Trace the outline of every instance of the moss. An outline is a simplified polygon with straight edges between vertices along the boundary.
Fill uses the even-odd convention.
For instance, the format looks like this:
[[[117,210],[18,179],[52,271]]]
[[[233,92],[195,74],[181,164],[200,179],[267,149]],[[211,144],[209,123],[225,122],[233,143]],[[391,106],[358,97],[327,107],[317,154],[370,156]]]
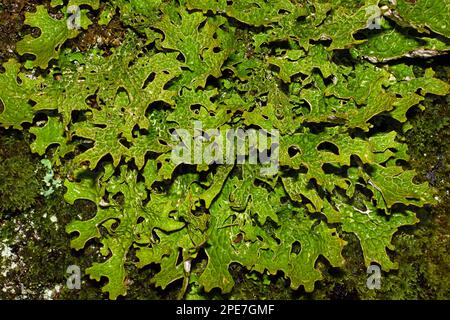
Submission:
[[[8,246],[13,254],[1,264],[5,267],[0,276],[0,282],[6,290],[0,293],[1,299],[12,299],[16,298],[29,299],[58,298],[66,283],[66,270],[68,266],[74,264],[78,265],[83,269],[91,263],[91,258],[80,258],[73,254],[69,248],[69,240],[64,231],[64,225],[69,222],[81,207],[69,206],[63,200],[63,191],[59,191],[45,200],[40,197],[32,209],[26,210],[15,216],[4,220],[2,224],[1,240],[2,246]],[[80,292],[85,299],[92,292],[87,285]],[[99,296],[99,290],[95,288],[92,298]],[[53,294],[45,296],[46,290],[50,290]]]
[[[35,204],[35,200],[40,192],[40,180],[42,176],[42,171],[35,157],[33,157],[28,145],[22,140],[18,140],[17,133],[9,136],[4,135],[2,131],[0,138],[0,218],[2,214],[13,213],[17,211],[22,211],[31,207]]]
[[[78,265],[83,269],[88,267],[92,262],[92,252],[98,251],[98,247],[94,243],[86,250],[87,256],[80,256],[72,252],[69,245],[69,237],[64,230],[64,226],[80,212],[89,212],[89,207],[88,203],[78,202],[75,206],[71,206],[64,201],[62,188],[57,190],[51,197],[45,198],[40,195],[44,187],[44,179],[45,170],[40,163],[39,158],[31,154],[29,146],[30,139],[25,130],[22,134],[12,130],[1,130],[0,135],[0,213],[0,247],[6,254],[1,257],[0,288],[0,299],[14,299],[19,297],[25,299],[42,299],[46,290],[50,290],[53,294],[47,297],[58,298],[59,291],[63,291],[66,280],[66,268],[72,264]],[[100,296],[99,290],[96,286],[91,288],[88,283],[81,291],[67,293],[67,297],[74,298],[95,298]],[[62,290],[53,290],[57,287]]]

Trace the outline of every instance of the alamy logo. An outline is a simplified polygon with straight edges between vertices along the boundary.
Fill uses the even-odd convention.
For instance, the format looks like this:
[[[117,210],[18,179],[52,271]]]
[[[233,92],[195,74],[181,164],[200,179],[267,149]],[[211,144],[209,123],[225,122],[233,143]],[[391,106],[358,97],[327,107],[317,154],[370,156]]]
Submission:
[[[75,5],[72,5],[67,8],[67,14],[69,14],[67,21],[67,28],[70,30],[79,30],[81,27],[81,14],[80,7]]]
[[[213,129],[209,129],[203,130],[201,121],[194,121],[194,132],[184,129],[177,129],[172,132],[172,140],[177,144],[172,151],[171,160],[177,165],[182,163],[189,164],[243,164],[247,162],[250,164],[258,164],[262,165],[260,172],[264,175],[273,175],[277,173],[279,161],[279,134],[278,130],[273,130],[269,131],[252,129],[247,130],[239,129],[229,129],[225,130]]]
[[[370,5],[372,6],[368,6],[365,10],[366,12],[366,16],[368,16],[367,24],[366,28],[371,30],[376,29],[381,29],[381,17],[382,15],[381,10],[378,6],[374,5]]]
[[[379,266],[377,265],[370,265],[367,270],[367,273],[369,276],[366,283],[368,289],[372,290],[377,289],[378,291],[381,287],[381,270]]]
[[[70,275],[67,280],[66,282],[67,288],[72,290],[75,289],[80,289],[81,287],[81,270],[79,266],[75,265],[71,265],[67,268],[66,272]]]

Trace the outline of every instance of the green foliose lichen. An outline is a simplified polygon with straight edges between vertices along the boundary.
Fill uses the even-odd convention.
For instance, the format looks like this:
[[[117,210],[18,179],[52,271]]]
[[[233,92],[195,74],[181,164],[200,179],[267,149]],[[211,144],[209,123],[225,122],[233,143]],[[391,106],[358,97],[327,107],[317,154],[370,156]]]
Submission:
[[[81,10],[81,30],[67,29],[65,21],[52,18],[41,5],[24,22],[41,30],[40,38],[26,37],[16,46],[19,54],[30,53],[36,56],[24,65],[48,70],[27,77],[18,62],[11,60],[4,65],[5,72],[0,74],[0,82],[12,89],[0,94],[0,126],[27,129],[36,137],[30,148],[39,155],[50,154],[52,163],[70,168],[73,173],[65,178],[66,201],[72,205],[81,200],[89,201],[97,210],[87,219],[75,219],[65,227],[72,236],[71,247],[80,251],[93,241],[100,242],[102,258],[85,270],[92,280],[108,279],[102,289],[112,299],[127,295],[130,269],[159,264],[160,270],[151,274],[151,282],[163,289],[183,281],[181,296],[194,297],[200,292],[231,293],[235,285],[233,269],[247,270],[255,279],[264,279],[267,286],[281,273],[293,291],[302,287],[310,293],[327,274],[323,267],[323,260],[333,268],[346,268],[345,248],[350,244],[361,248],[361,262],[367,267],[376,262],[386,272],[399,267],[388,252],[395,249],[391,239],[400,227],[417,224],[417,209],[437,202],[427,182],[415,182],[416,172],[406,165],[410,159],[404,135],[412,125],[408,118],[412,109],[427,107],[423,102],[427,95],[446,96],[449,90],[448,82],[437,78],[433,69],[428,66],[421,75],[413,73],[414,61],[402,59],[406,57],[427,58],[447,52],[449,39],[440,22],[450,20],[440,1],[399,1],[380,10],[378,1],[307,1],[303,3],[285,0],[205,1],[173,0],[165,1],[102,1],[99,24],[108,24],[115,9],[128,31],[120,46],[105,51],[97,48],[77,53],[63,45],[88,26],[86,9]],[[211,135],[218,141],[228,129],[256,130],[273,134],[264,147],[248,141],[241,150],[248,160],[255,149],[261,153],[270,149],[277,165],[270,170],[262,165],[244,164],[236,158],[226,163],[180,163],[173,160],[174,132],[199,132],[199,122],[204,130],[217,129],[219,134],[209,134],[200,145],[211,149]],[[58,2],[52,3],[66,14],[70,4],[97,9],[100,3],[93,1],[72,1],[66,6]],[[412,14],[413,10],[438,11],[446,16],[439,20]],[[200,153],[190,149],[194,159]],[[374,10],[385,15],[373,17]],[[385,45],[394,41],[397,47]]]

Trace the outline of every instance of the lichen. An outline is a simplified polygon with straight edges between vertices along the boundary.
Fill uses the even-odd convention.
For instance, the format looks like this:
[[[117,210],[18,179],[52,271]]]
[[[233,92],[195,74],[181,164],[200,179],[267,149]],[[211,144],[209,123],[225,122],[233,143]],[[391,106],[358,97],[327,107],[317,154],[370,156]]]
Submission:
[[[5,200],[0,212],[7,213],[1,236],[4,255],[11,263],[3,278],[5,297],[21,296],[47,298],[91,298],[100,296],[96,279],[110,298],[265,298],[442,298],[447,295],[439,279],[445,279],[445,246],[448,217],[442,208],[448,203],[448,99],[448,70],[442,70],[443,61],[428,58],[448,52],[448,36],[436,16],[427,17],[425,10],[445,14],[439,7],[448,3],[428,0],[399,1],[398,5],[376,1],[309,1],[301,5],[288,0],[204,1],[176,0],[163,1],[75,0],[46,3],[25,14],[24,24],[39,30],[37,35],[26,34],[16,45],[18,59],[11,55],[0,73],[0,81],[7,89],[0,94],[0,131],[10,134],[15,130],[22,131],[33,152],[0,152],[0,195]],[[276,170],[265,176],[259,167],[240,163],[181,163],[173,161],[173,132],[198,130],[198,123],[219,130],[218,140],[228,128],[278,133],[270,139],[271,156],[278,155]],[[70,290],[64,286],[67,265],[78,264],[83,271],[83,291]],[[383,288],[376,292],[365,287],[366,268],[375,263],[383,268]],[[82,5],[79,27],[66,28],[70,5]],[[252,148],[263,152],[264,147],[244,145],[245,156],[250,157]],[[370,15],[375,8],[386,15],[373,19]],[[115,42],[108,30],[117,30],[121,34]],[[48,275],[43,275],[42,264],[49,265]],[[28,283],[28,288],[21,289],[19,278]],[[42,163],[50,170],[43,178]],[[428,260],[417,260],[418,251]],[[384,45],[395,40],[397,47]]]

